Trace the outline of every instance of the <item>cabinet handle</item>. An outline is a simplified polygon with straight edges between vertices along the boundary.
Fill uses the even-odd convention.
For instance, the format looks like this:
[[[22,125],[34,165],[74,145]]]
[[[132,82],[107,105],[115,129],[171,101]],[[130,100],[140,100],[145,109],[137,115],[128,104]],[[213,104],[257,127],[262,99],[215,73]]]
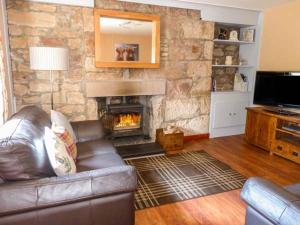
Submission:
[[[278,151],[279,150],[282,150],[283,149],[282,146],[277,146]]]
[[[298,152],[292,152],[292,155],[298,157]]]
[[[234,113],[233,113],[234,116],[238,114]]]

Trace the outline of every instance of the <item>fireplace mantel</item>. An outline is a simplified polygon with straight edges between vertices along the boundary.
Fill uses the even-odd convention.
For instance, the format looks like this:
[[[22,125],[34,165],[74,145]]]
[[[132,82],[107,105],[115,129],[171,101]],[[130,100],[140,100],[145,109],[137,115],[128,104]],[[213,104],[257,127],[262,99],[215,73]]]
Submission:
[[[86,82],[86,93],[87,97],[103,97],[124,96],[136,96],[159,95],[164,95],[166,90],[166,80],[162,79],[158,80],[109,80]]]

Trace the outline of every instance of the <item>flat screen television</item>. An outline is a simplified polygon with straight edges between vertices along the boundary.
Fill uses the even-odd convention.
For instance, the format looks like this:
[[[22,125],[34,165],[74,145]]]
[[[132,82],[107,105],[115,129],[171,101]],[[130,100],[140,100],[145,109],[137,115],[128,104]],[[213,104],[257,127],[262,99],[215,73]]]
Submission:
[[[270,106],[284,107],[295,108],[300,108],[300,73],[292,72],[266,72],[258,71],[256,75],[256,79],[254,95],[254,104]]]

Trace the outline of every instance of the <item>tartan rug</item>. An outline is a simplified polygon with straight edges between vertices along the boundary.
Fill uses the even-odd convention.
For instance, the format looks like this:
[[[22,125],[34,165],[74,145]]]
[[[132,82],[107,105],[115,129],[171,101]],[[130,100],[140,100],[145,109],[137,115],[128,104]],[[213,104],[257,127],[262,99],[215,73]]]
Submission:
[[[135,167],[137,171],[138,181],[138,188],[135,194],[135,209],[138,210],[161,205],[190,199],[208,195],[220,193],[241,188],[246,180],[242,175],[232,169],[227,165],[217,160],[202,150],[196,152],[189,152],[165,156],[155,156],[129,160],[131,159],[125,160],[126,163]]]

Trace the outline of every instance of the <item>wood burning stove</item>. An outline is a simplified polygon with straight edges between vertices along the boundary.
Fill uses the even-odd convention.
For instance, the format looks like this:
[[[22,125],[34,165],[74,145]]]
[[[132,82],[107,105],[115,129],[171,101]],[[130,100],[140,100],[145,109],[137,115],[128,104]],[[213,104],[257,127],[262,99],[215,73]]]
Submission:
[[[143,128],[143,112],[144,106],[141,104],[110,104],[108,105],[107,106],[107,113],[111,119],[110,120],[110,124],[111,136],[112,138],[119,137],[131,136],[144,135]]]

